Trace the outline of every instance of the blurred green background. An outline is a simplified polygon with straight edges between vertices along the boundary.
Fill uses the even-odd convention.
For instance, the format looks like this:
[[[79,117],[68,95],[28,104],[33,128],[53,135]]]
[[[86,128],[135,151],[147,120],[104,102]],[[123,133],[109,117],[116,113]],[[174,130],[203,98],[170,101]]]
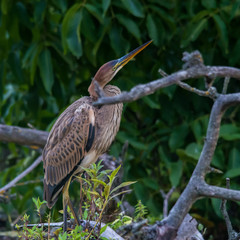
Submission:
[[[38,129],[49,131],[59,114],[71,103],[82,96],[88,95],[87,88],[97,69],[106,62],[120,57],[152,38],[154,42],[120,71],[113,82],[123,90],[129,90],[137,84],[151,81],[161,77],[158,72],[159,67],[169,74],[180,69],[182,64],[181,58],[184,51],[192,51],[198,49],[203,55],[205,64],[214,65],[240,66],[240,0],[203,0],[199,1],[189,0],[184,1],[170,0],[90,0],[86,1],[48,0],[1,0],[0,23],[0,123],[25,127],[29,123]],[[212,101],[181,89],[176,86],[170,86],[135,102],[124,104],[124,108],[120,130],[110,150],[110,154],[118,156],[125,141],[129,140],[129,147],[124,165],[125,179],[138,181],[133,188],[133,192],[127,198],[134,206],[139,198],[147,207],[151,217],[161,219],[163,202],[159,189],[167,191],[173,186],[178,187],[170,201],[170,206],[172,206],[186,185],[197,162],[204,140]],[[231,188],[240,189],[240,121],[239,107],[230,109],[224,116],[219,141],[212,165],[225,173],[221,175],[211,174],[207,178],[207,182],[220,186],[225,186],[225,177],[231,177]],[[7,213],[8,221],[3,226],[8,226],[12,219],[26,212],[34,216],[34,209],[31,197],[39,196],[42,200],[43,188],[41,180],[43,176],[42,164],[23,179],[23,183],[34,179],[37,182],[12,188],[10,193],[16,193],[18,197],[7,204],[1,204],[0,211]],[[1,167],[0,186],[2,186],[19,174],[34,161],[39,154],[31,149],[11,143],[0,143],[0,163]],[[219,211],[220,200],[203,199],[195,203],[190,212],[207,227],[206,239],[226,239],[225,224]],[[229,211],[234,227],[239,230],[239,203],[228,203]],[[238,92],[240,88],[239,82],[231,80],[228,92]],[[187,80],[192,86],[204,89],[203,80]],[[217,79],[215,85],[220,93],[223,85],[223,79]],[[61,209],[61,200],[53,212],[58,219],[57,209]]]

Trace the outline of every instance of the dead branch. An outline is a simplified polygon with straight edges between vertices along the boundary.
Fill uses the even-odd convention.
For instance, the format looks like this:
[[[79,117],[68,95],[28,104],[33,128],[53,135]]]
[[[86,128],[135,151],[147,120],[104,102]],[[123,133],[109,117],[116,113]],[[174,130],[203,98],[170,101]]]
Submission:
[[[173,187],[168,191],[170,192],[166,193],[162,190],[160,190],[160,192],[164,200],[163,205],[163,217],[166,218],[168,214],[168,203],[170,198],[175,190],[175,187]]]
[[[220,210],[221,210],[223,216],[227,227],[228,235],[228,239],[231,240],[238,240],[240,237],[240,233],[238,233],[233,229],[229,215],[227,211],[227,207],[226,206],[227,200],[225,199],[224,198],[221,202]],[[226,188],[229,189],[230,189],[230,179],[228,178],[226,178]]]
[[[0,124],[0,142],[13,142],[22,145],[35,146],[43,148],[45,144],[48,136],[48,132],[44,131],[31,129],[14,126],[11,126]]]
[[[40,164],[42,160],[42,156],[39,156],[32,164],[19,175],[11,181],[6,185],[0,189],[0,193],[6,192],[9,189],[15,186],[18,181],[19,181],[29,173]]]
[[[150,82],[146,84],[141,84],[134,87],[128,92],[123,92],[119,95],[112,97],[100,97],[93,105],[113,104],[121,102],[131,102],[136,100],[142,97],[152,94],[159,89],[167,87],[181,81],[194,78],[206,77],[213,78],[220,77],[224,77],[229,76],[227,77],[233,78],[240,79],[240,70],[236,68],[219,66],[221,67],[213,66],[204,66],[198,67],[194,66],[185,70],[181,70],[177,72],[157,80]],[[101,93],[98,94],[101,95]]]

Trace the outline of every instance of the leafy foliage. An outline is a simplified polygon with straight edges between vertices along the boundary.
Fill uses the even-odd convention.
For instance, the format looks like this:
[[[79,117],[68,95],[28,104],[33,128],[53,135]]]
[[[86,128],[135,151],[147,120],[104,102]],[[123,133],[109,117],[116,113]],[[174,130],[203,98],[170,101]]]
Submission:
[[[55,231],[53,236],[47,235],[50,233],[50,229],[45,230],[42,224],[39,228],[38,223],[32,227],[28,226],[30,216],[25,213],[21,220],[23,223],[22,229],[17,223],[16,227],[19,232],[19,237],[22,239],[71,239],[104,239],[100,235],[105,231],[108,225],[101,227],[101,223],[104,212],[107,205],[112,199],[129,191],[129,190],[120,190],[124,187],[131,185],[136,182],[124,182],[113,188],[114,181],[121,166],[112,171],[108,170],[101,170],[103,166],[102,167],[101,161],[97,164],[94,163],[89,169],[85,169],[86,178],[78,177],[80,184],[81,191],[80,192],[80,198],[82,203],[84,200],[84,205],[80,209],[81,219],[86,221],[86,226],[84,230],[82,226],[77,226],[69,232],[62,232],[61,228]],[[39,199],[32,198],[35,205],[36,211],[39,217],[40,223],[42,223],[42,219],[40,211],[41,207],[47,202]],[[139,202],[136,208],[137,216],[143,216],[146,212],[145,207]],[[127,223],[126,218],[131,221],[126,215],[120,221],[115,221],[112,224],[115,228],[123,225]],[[96,221],[94,227],[90,226],[90,221]],[[68,212],[73,220],[73,217],[69,207],[68,208]],[[50,223],[50,214],[48,217],[48,223]]]
[[[211,0],[191,1],[178,1],[174,0],[166,1],[153,0],[145,1],[130,0],[126,1],[92,0],[87,1],[47,0],[38,1],[26,0],[12,1],[2,0],[0,9],[0,122],[27,127],[28,123],[39,129],[49,130],[59,114],[72,102],[83,95],[87,95],[87,88],[97,68],[107,61],[120,57],[149,39],[153,39],[153,44],[137,57],[136,61],[128,64],[116,77],[121,79],[113,83],[123,90],[129,90],[132,86],[159,78],[157,69],[161,68],[168,73],[174,72],[180,68],[182,52],[198,49],[203,53],[206,64],[239,66],[240,54],[239,25],[240,1]],[[118,156],[123,143],[128,140],[130,145],[125,166],[125,179],[139,182],[133,186],[134,191],[128,198],[134,206],[139,199],[148,207],[150,214],[160,218],[162,211],[162,200],[158,189],[169,190],[174,184],[179,190],[172,199],[173,202],[182,191],[192,173],[203,144],[210,109],[213,102],[172,86],[136,102],[125,104],[120,131],[109,153]],[[233,109],[224,116],[220,139],[213,161],[213,166],[222,170],[227,176],[234,177],[233,188],[239,189],[240,172],[232,169],[240,168],[239,155],[239,112]],[[2,169],[0,182],[2,186],[22,171],[36,157],[36,153],[25,147],[1,143],[0,148],[0,158]],[[33,179],[39,181],[14,188],[12,192],[17,194],[17,199],[2,207],[11,219],[14,210],[21,214],[32,205],[31,197],[42,196],[42,185],[40,181],[43,174],[41,166],[24,178],[26,182]],[[220,220],[210,200],[201,200],[196,203],[192,211],[217,224]],[[208,182],[224,187],[224,175],[209,175]],[[239,84],[232,79],[228,91],[239,91]],[[193,80],[188,82],[198,88],[204,88],[202,81]],[[239,225],[237,211],[233,211],[234,224]],[[222,80],[216,82],[217,89],[221,92]]]

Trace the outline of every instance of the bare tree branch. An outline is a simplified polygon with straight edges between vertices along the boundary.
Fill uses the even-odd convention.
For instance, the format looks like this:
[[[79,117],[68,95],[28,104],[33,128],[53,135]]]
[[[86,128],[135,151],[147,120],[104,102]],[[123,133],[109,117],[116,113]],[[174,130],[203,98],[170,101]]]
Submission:
[[[163,217],[166,218],[168,214],[168,203],[170,198],[175,190],[175,187],[172,187],[167,194],[162,190],[160,190],[160,192],[164,200],[163,207]]]
[[[0,189],[0,193],[2,193],[6,191],[14,186],[16,186],[14,185],[29,173],[40,164],[42,160],[42,156],[39,156],[32,164],[19,175],[11,181],[6,185]]]
[[[141,84],[134,87],[128,92],[123,92],[119,95],[112,97],[101,97],[93,104],[96,105],[111,104],[115,103],[124,102],[129,102],[134,101],[144,96],[150,95],[159,89],[175,84],[181,81],[193,78],[208,77],[212,79],[218,77],[229,77],[233,78],[240,79],[240,69],[230,67],[218,66],[220,67],[215,66],[211,67],[211,66],[194,66],[185,70],[181,70],[177,72],[160,79],[150,82],[146,84]],[[99,92],[99,97],[101,94]]]
[[[13,142],[18,144],[31,146],[44,147],[45,144],[48,136],[48,132],[44,131],[31,129],[14,126],[11,126],[0,124],[0,141],[5,142]]]

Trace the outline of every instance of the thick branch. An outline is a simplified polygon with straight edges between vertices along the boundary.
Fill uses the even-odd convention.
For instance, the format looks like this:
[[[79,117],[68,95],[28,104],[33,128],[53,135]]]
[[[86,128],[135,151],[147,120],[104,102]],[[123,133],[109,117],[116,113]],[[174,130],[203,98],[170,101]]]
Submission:
[[[37,130],[12,126],[11,126],[0,124],[0,141],[5,142],[12,142],[23,145],[33,146],[44,147],[45,144],[48,136],[48,132]]]
[[[150,83],[138,85],[134,87],[128,92],[123,92],[119,95],[112,97],[101,97],[93,104],[96,105],[111,104],[115,103],[124,102],[129,102],[134,101],[144,96],[149,95],[153,93],[157,90],[174,84],[180,81],[193,78],[206,77],[213,78],[220,77],[224,77],[229,76],[227,77],[233,78],[240,79],[240,69],[230,67],[226,67],[218,66],[220,67],[212,66],[214,67],[204,66],[195,66],[188,69],[179,71],[160,79],[150,82]]]
[[[220,129],[221,119],[224,112],[229,106],[240,103],[240,95],[238,92],[237,94],[219,95],[214,104],[211,113],[207,131],[207,135],[205,141],[200,157],[190,180],[188,184],[174,206],[171,210],[169,215],[164,221],[164,223],[172,227],[177,229],[180,225],[183,220],[184,216],[188,213],[193,203],[202,196],[206,196],[225,199],[240,201],[240,191],[236,191],[213,186],[207,185],[204,180],[206,174],[208,173],[213,155],[216,147]]]

